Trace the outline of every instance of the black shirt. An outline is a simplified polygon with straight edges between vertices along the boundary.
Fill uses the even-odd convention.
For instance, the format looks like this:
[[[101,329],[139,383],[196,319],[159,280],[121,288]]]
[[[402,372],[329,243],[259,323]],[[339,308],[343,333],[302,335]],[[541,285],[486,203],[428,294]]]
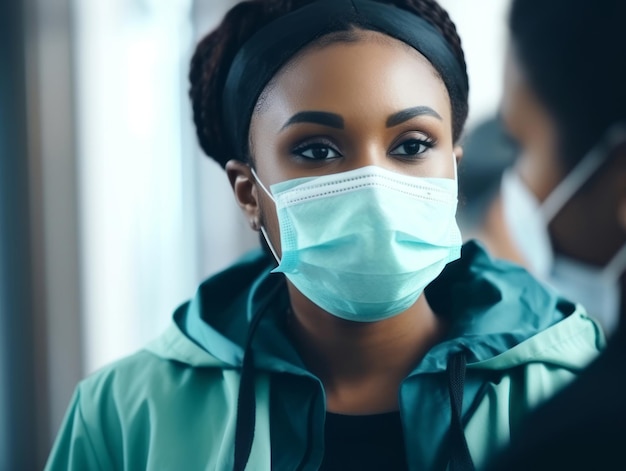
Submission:
[[[408,470],[401,421],[399,412],[391,412],[382,414],[358,416],[327,413],[325,425],[325,456],[320,469],[324,471]]]

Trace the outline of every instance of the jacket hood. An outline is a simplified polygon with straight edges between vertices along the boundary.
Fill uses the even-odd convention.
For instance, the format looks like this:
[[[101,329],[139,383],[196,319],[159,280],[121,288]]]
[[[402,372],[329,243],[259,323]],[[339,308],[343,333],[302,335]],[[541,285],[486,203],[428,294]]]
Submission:
[[[501,379],[537,366],[536,371],[565,370],[575,374],[595,356],[604,339],[597,324],[586,316],[582,308],[560,297],[539,283],[522,268],[507,262],[494,260],[475,242],[469,242],[462,249],[460,259],[447,265],[439,277],[426,288],[425,294],[434,312],[447,319],[450,326],[447,338],[432,348],[403,381],[399,390],[399,402],[408,459],[413,469],[443,469],[452,452],[471,461],[467,444],[450,448],[444,445],[447,434],[454,431],[466,442],[462,424],[474,414],[489,389],[501,383]],[[195,366],[241,370],[235,443],[235,457],[246,463],[255,434],[255,372],[288,373],[306,380],[307,388],[293,387],[301,381],[284,382],[284,374],[274,391],[281,410],[294,410],[305,407],[320,414],[310,415],[306,425],[298,414],[283,414],[278,422],[283,424],[273,432],[286,444],[279,456],[302,447],[321,453],[321,448],[311,446],[312,440],[320,439],[324,425],[325,396],[321,381],[306,369],[286,332],[285,320],[289,302],[283,274],[271,274],[275,261],[259,250],[248,254],[230,268],[214,276],[200,286],[195,297],[175,312],[173,326],[148,348],[156,355]],[[309,428],[318,431],[295,443],[293,432]],[[539,380],[535,397],[539,397],[546,386],[545,381]],[[463,366],[461,370],[453,366],[458,358]],[[524,364],[526,369],[514,369]]]
[[[465,351],[469,368],[505,369],[533,361],[552,362],[559,366],[580,365],[581,359],[591,357],[598,351],[589,349],[588,335],[594,335],[597,343],[603,343],[603,338],[597,325],[586,316],[582,307],[560,297],[553,291],[535,280],[525,269],[505,261],[492,259],[478,243],[472,241],[463,245],[461,259],[449,264],[439,276],[425,290],[426,297],[436,313],[449,319],[451,327],[446,340],[433,347],[412,374],[444,371],[450,353]],[[261,310],[265,310],[254,340],[258,366],[271,370],[310,376],[284,332],[282,318],[289,305],[283,274],[269,274],[274,267],[274,260],[259,249],[248,253],[232,266],[202,283],[193,299],[179,307],[174,314],[174,323],[164,335],[149,345],[148,349],[159,356],[196,366],[227,368],[239,368],[243,360],[245,345],[252,318]],[[571,338],[570,343],[563,342],[563,338]]]

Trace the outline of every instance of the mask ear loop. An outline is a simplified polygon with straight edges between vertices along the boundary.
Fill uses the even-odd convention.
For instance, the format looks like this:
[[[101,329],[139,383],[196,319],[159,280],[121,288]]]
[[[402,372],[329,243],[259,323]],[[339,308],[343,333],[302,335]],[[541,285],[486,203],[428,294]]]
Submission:
[[[262,223],[260,225],[260,230],[269,248],[278,264],[280,264],[281,261],[279,257],[270,240],[266,230]],[[276,202],[271,194],[261,181],[253,167],[250,167],[251,172],[256,182],[274,203],[276,206]]]
[[[261,224],[260,229],[261,233],[262,233],[265,240],[277,263],[280,264],[281,261],[276,252],[270,240],[264,227]]]
[[[454,171],[454,179],[457,183],[458,185],[458,168],[457,157],[454,151],[452,152]]]
[[[616,253],[604,269],[603,271],[603,275],[611,279],[618,279],[622,273],[626,268],[626,244],[624,244]]]
[[[253,167],[250,167],[251,172],[255,180],[272,201],[275,203],[273,196],[264,185],[258,176],[256,172]]]
[[[588,155],[583,158],[570,172],[564,179],[550,194],[541,205],[541,210],[545,222],[549,223],[582,186],[584,185],[606,160],[614,148],[626,139],[626,122],[620,122],[610,127],[598,145],[591,149]]]

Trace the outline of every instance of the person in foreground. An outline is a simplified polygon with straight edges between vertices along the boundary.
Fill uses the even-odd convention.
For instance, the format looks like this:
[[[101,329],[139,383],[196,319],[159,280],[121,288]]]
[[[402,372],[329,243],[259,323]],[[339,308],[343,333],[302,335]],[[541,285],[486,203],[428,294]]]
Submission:
[[[231,8],[219,27],[199,43],[191,63],[190,80],[195,123],[201,148],[225,168],[235,196],[253,230],[260,231],[267,249],[255,251],[201,285],[194,299],[177,309],[170,329],[143,350],[92,375],[79,384],[48,463],[48,470],[67,469],[288,470],[471,469],[483,463],[498,444],[505,443],[526,413],[572,380],[601,348],[604,336],[579,306],[557,297],[516,265],[493,261],[475,242],[463,246],[456,222],[458,142],[468,110],[468,80],[460,41],[446,12],[434,0],[383,2],[363,0],[279,1],[248,1]]]
[[[522,159],[521,175],[529,186],[542,189],[546,198],[541,204],[553,215],[549,229],[550,239],[557,249],[571,259],[571,276],[583,274],[577,266],[589,268],[587,289],[600,298],[610,296],[614,300],[598,299],[594,304],[606,308],[597,315],[605,319],[615,319],[607,348],[573,383],[537,410],[513,439],[510,448],[491,463],[488,470],[589,470],[626,469],[624,446],[626,442],[626,268],[626,86],[626,73],[623,63],[626,53],[623,25],[626,14],[626,3],[621,0],[601,0],[591,3],[584,0],[513,0],[509,21],[511,35],[502,114],[509,128],[532,158]],[[603,282],[608,288],[594,288]]]

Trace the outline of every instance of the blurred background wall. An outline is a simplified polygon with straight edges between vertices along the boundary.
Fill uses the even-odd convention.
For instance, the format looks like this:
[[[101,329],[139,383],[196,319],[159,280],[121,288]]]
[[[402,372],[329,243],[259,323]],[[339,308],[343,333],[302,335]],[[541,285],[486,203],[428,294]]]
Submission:
[[[164,329],[174,308],[193,294],[199,281],[225,266],[258,242],[237,210],[223,171],[200,153],[196,143],[187,96],[186,72],[195,41],[215,25],[235,0],[26,0],[0,3],[0,470],[41,469],[77,381],[100,367],[138,349]],[[442,0],[458,27],[466,51],[471,85],[468,131],[496,113],[500,96],[507,0],[480,0],[480,5],[464,0]]]

